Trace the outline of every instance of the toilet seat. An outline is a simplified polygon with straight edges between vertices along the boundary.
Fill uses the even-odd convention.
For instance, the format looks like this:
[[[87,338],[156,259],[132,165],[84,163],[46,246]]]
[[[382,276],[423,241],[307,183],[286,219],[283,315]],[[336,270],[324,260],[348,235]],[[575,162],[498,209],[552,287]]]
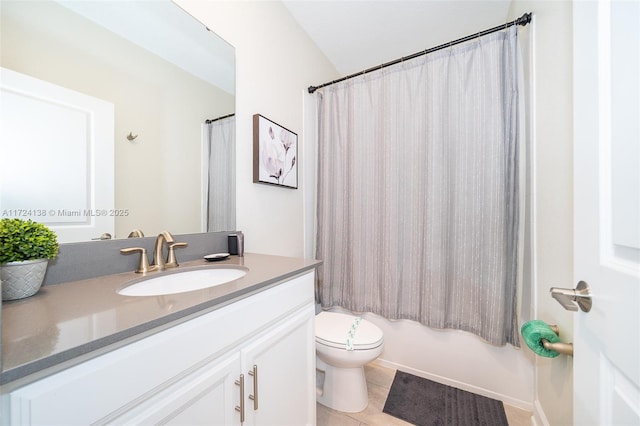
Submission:
[[[347,341],[350,337],[349,331],[353,329],[353,337],[350,342],[353,350],[367,350],[376,348],[382,345],[383,341],[383,332],[375,324],[363,319],[357,320],[358,317],[351,315],[333,312],[321,312],[315,317],[316,333],[316,342],[323,345],[339,349],[347,350]]]

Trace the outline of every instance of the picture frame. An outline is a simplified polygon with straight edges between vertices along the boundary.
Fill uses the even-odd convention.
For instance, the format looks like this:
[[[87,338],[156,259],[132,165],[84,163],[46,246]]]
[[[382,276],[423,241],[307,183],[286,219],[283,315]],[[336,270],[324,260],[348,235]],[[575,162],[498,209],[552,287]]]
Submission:
[[[259,114],[254,114],[253,119],[253,182],[284,187],[294,189],[298,189],[298,135],[290,130]]]

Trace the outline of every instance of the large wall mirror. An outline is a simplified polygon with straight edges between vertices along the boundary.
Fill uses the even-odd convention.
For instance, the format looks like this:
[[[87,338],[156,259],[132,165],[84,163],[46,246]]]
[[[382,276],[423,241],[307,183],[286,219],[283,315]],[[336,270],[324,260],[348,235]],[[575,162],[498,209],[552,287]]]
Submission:
[[[45,185],[73,188],[84,175],[89,183],[82,186],[81,200],[93,200],[100,195],[101,185],[94,185],[92,174],[101,165],[113,171],[112,206],[90,205],[112,217],[114,238],[125,238],[137,228],[150,237],[166,229],[174,234],[231,230],[235,228],[235,126],[233,115],[235,108],[235,49],[171,1],[24,1],[2,0],[0,35],[2,42],[0,65],[7,75],[30,78],[112,105],[112,154],[102,156],[91,146],[80,151],[72,142],[74,135],[68,132],[51,139],[47,124],[66,128],[65,119],[52,118],[54,114],[30,112],[27,108],[11,108],[13,132],[2,136],[2,163],[12,163],[12,176],[4,176],[0,191],[0,210],[4,217],[28,217],[57,227],[73,220],[76,213],[87,221],[94,220],[75,206],[60,206],[38,194],[37,188]],[[19,190],[22,201],[9,205],[9,192],[16,187],[10,179],[33,180],[33,189]],[[216,162],[210,160],[209,143],[217,143],[217,138],[225,139],[227,156]],[[213,226],[206,212],[214,207],[226,209],[229,218]],[[223,183],[224,188],[208,204],[206,194],[212,180]],[[81,237],[63,238],[62,242],[99,238],[100,229]],[[77,156],[84,164],[59,166]],[[107,134],[89,126],[77,132]],[[15,212],[17,208],[42,210],[38,212]],[[94,114],[88,111],[85,121],[92,122]],[[70,178],[63,173],[71,171],[80,178]],[[35,139],[40,142],[39,149],[30,145]],[[43,162],[50,168],[45,174],[38,175],[38,170],[47,170]],[[9,110],[3,102],[3,116]],[[55,99],[57,106],[66,102]],[[224,123],[226,127],[211,129]]]

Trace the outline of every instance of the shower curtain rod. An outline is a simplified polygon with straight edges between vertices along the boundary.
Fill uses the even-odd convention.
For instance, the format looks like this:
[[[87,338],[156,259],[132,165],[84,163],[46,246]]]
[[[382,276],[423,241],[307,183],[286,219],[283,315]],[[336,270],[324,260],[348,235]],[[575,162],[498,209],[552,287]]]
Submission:
[[[352,74],[333,81],[316,86],[308,86],[308,91],[311,95],[318,89],[324,87],[356,77],[374,71],[412,59],[458,44],[495,32],[505,29],[514,25],[519,25],[524,26],[531,22],[532,13],[526,13],[519,18],[501,25],[458,39],[420,52],[373,67],[367,69],[358,73]]]
[[[212,123],[216,121],[231,117],[232,117],[236,114],[232,113],[227,115],[226,115],[213,119],[209,119],[205,120],[205,123],[208,124]]]

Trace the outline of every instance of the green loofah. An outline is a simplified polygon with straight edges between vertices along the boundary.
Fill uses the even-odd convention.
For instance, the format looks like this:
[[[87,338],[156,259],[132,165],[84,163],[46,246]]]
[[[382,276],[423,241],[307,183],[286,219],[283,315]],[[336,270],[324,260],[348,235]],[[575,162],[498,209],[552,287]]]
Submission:
[[[522,325],[521,329],[521,333],[527,346],[535,353],[540,356],[553,358],[559,356],[558,352],[544,348],[542,340],[543,338],[551,343],[555,343],[560,341],[558,335],[552,330],[548,324],[540,320],[531,320]]]

